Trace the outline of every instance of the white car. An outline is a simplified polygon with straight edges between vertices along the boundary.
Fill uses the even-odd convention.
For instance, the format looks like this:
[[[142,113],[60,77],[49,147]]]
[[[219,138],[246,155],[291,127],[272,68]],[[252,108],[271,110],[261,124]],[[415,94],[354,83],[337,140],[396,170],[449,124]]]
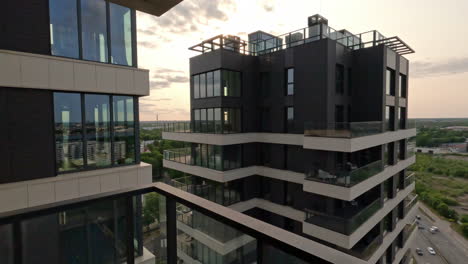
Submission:
[[[432,234],[436,233],[436,230],[435,229],[431,227],[429,230]]]
[[[436,255],[436,253],[432,247],[428,247],[427,249],[430,254],[432,255]]]
[[[439,228],[436,226],[431,226],[431,230],[432,229],[437,232],[439,231]]]

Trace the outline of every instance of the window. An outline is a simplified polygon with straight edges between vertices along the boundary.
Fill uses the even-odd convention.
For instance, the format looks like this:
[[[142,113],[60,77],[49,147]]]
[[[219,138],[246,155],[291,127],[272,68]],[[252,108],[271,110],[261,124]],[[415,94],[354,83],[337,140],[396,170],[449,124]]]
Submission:
[[[194,117],[194,128],[195,132],[210,133],[236,133],[241,132],[241,116],[240,109],[230,108],[209,108],[205,109],[193,109]]]
[[[54,109],[55,129],[56,151],[56,156],[57,168],[59,172],[74,170],[83,168],[84,164],[83,149],[83,126],[81,102],[81,96],[77,93],[54,93]]]
[[[339,94],[344,94],[344,66],[339,64],[336,65],[335,73],[335,77],[336,83],[335,81],[336,89],[336,93]]]
[[[214,89],[213,96],[221,96],[221,71],[219,70],[213,72],[213,80],[214,78],[213,85],[214,86],[213,89]]]
[[[130,164],[135,162],[135,133],[134,110],[134,102],[133,97],[127,96],[113,96],[113,103],[114,125],[113,129],[114,133],[114,141],[113,145],[114,151],[114,160],[115,164]]]
[[[399,77],[400,96],[404,98],[408,97],[407,96],[407,79],[406,75],[400,74]]]
[[[395,74],[394,70],[387,68],[386,71],[386,94],[389,95],[395,96]]]
[[[87,153],[87,165],[91,167],[105,167],[111,165],[111,147],[110,124],[110,97],[106,95],[95,95],[87,94],[85,97],[85,117],[86,139],[87,145],[86,149]]]
[[[386,106],[386,111],[385,115],[386,115],[385,119],[386,129],[387,131],[391,131],[395,129],[394,124],[395,115],[394,111],[395,108],[391,106]]]
[[[346,120],[343,119],[345,118],[344,107],[343,105],[336,105],[335,108],[335,122],[338,123],[342,123]]]
[[[406,108],[402,107],[401,106],[399,113],[400,114],[399,121],[399,128],[402,129],[406,129]]]
[[[200,79],[199,75],[195,75],[193,78],[194,95],[195,100],[196,99],[200,97]]]
[[[135,163],[136,149],[134,98],[129,96],[113,96],[113,100],[107,95],[54,92],[54,114],[56,149],[56,162],[58,172],[63,172],[84,169],[107,167],[114,165],[129,164]]]
[[[286,110],[286,132],[291,132],[294,126],[294,107],[287,107]]]
[[[200,74],[200,98],[205,98],[206,96],[206,74]]]
[[[49,0],[50,18],[50,31],[51,51],[52,55],[74,58],[79,58],[78,28],[77,9],[76,0]]]
[[[352,94],[352,69],[350,68],[348,68],[348,95],[351,96]]]
[[[133,54],[134,48],[134,18],[135,14],[134,10],[103,0],[49,0],[49,5],[51,54],[54,55],[87,60],[130,66],[134,66],[134,58]]]
[[[82,45],[83,59],[102,62],[108,62],[107,32],[106,13],[106,2],[98,0],[80,0],[81,4],[82,38]]]
[[[237,145],[219,146],[214,145],[200,144],[192,143],[193,154],[196,162],[195,164],[199,166],[219,170],[227,170],[239,168],[241,167],[241,145]]]
[[[287,69],[287,95],[293,95],[294,93],[294,68],[291,68]]]
[[[212,71],[195,75],[192,76],[193,84],[194,96],[193,94],[194,99],[211,97],[224,96],[240,96],[241,84],[241,77],[240,72],[236,72],[227,70],[215,70],[217,71]]]
[[[132,34],[132,14],[131,9],[111,3],[109,3],[110,27],[110,32],[111,56],[111,63],[128,66],[133,66],[133,52],[132,43],[133,39]]]

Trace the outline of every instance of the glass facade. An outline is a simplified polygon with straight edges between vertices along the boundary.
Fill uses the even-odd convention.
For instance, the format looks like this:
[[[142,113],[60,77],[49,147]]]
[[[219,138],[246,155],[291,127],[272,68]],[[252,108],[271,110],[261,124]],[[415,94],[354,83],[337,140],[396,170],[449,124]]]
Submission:
[[[133,47],[132,40],[133,42],[132,31],[132,12],[129,8],[117,5],[113,3],[109,3],[110,29],[111,58],[111,63],[116,64],[129,66],[133,66]]]
[[[56,162],[58,172],[62,172],[125,164],[135,164],[136,145],[135,128],[134,98],[127,96],[114,96],[112,100],[110,95],[105,95],[55,92],[54,97],[54,113],[56,148]]]
[[[77,5],[76,0],[49,0],[50,20],[50,33],[51,49],[52,55],[74,58],[79,58],[78,30]]]
[[[217,70],[195,75],[192,76],[193,88],[193,99],[215,97],[222,96],[226,96],[239,97],[241,94],[241,74],[240,72],[225,70]]]
[[[134,13],[131,9],[108,2],[104,0],[49,0],[50,27],[51,37],[51,49],[52,55],[116,64],[128,66],[133,66],[134,34],[133,22],[134,18]]]
[[[399,77],[399,84],[400,94],[399,92],[400,97],[406,98],[407,96],[407,79],[406,75],[400,74]]]
[[[111,166],[111,138],[110,131],[111,133],[110,124],[110,96],[105,95],[85,94],[85,120],[86,130],[87,152],[87,165],[90,167],[94,166],[99,167]]]
[[[240,109],[230,108],[209,108],[207,109],[193,109],[193,124],[194,132],[209,133],[241,133],[241,114]]]
[[[391,106],[386,106],[385,111],[385,126],[387,131],[391,131],[395,130],[395,111],[395,107]]]
[[[293,95],[294,93],[294,68],[291,68],[287,69],[287,95]]]
[[[241,145],[234,145],[222,146],[202,144],[198,144],[192,143],[192,154],[195,165],[223,171],[224,170],[236,169],[241,167],[242,155],[242,149]]]
[[[74,170],[80,169],[84,167],[83,142],[83,131],[82,108],[81,95],[77,93],[54,93],[54,109],[55,129],[56,151],[56,158],[57,168],[59,172]]]

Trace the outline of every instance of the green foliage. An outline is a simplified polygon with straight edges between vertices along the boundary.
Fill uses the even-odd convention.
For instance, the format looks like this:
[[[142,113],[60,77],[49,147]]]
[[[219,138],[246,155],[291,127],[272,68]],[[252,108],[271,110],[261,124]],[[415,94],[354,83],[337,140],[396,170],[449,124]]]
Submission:
[[[461,229],[463,234],[467,239],[468,237],[468,223],[464,223],[461,225]]]
[[[159,220],[159,194],[155,193],[149,193],[144,196],[143,217],[143,225],[148,226],[152,223],[153,223],[157,220]]]
[[[419,147],[436,147],[441,144],[448,143],[456,143],[465,142],[465,139],[468,138],[468,131],[455,131],[444,129],[436,128],[432,128],[423,127],[418,129],[418,133],[416,137],[416,145]]]
[[[460,218],[459,220],[461,221],[459,222],[466,223],[468,224],[468,214],[463,214]]]
[[[427,172],[439,175],[446,176],[450,176],[462,178],[468,178],[468,161],[460,160],[448,159],[441,156],[436,156],[428,154],[417,153],[417,162],[410,167],[410,170],[421,172]]]

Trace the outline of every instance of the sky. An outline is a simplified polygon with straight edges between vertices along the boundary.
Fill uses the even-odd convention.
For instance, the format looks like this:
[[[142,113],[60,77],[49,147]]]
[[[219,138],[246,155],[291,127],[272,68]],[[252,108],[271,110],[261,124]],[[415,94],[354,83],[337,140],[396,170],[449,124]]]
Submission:
[[[189,120],[190,97],[189,88],[189,58],[199,54],[187,49],[204,40],[220,34],[229,34],[238,35],[247,41],[247,34],[259,30],[278,35],[302,28],[307,27],[307,17],[316,14],[320,14],[328,19],[328,25],[336,29],[346,29],[355,34],[375,29],[387,37],[398,36],[417,52],[405,56],[410,62],[408,114],[410,118],[433,118],[468,117],[468,31],[468,0],[391,0],[199,0],[185,0],[159,18],[141,12],[137,13],[138,62],[140,68],[150,69],[150,96],[140,98],[140,119],[144,121],[165,120]]]

